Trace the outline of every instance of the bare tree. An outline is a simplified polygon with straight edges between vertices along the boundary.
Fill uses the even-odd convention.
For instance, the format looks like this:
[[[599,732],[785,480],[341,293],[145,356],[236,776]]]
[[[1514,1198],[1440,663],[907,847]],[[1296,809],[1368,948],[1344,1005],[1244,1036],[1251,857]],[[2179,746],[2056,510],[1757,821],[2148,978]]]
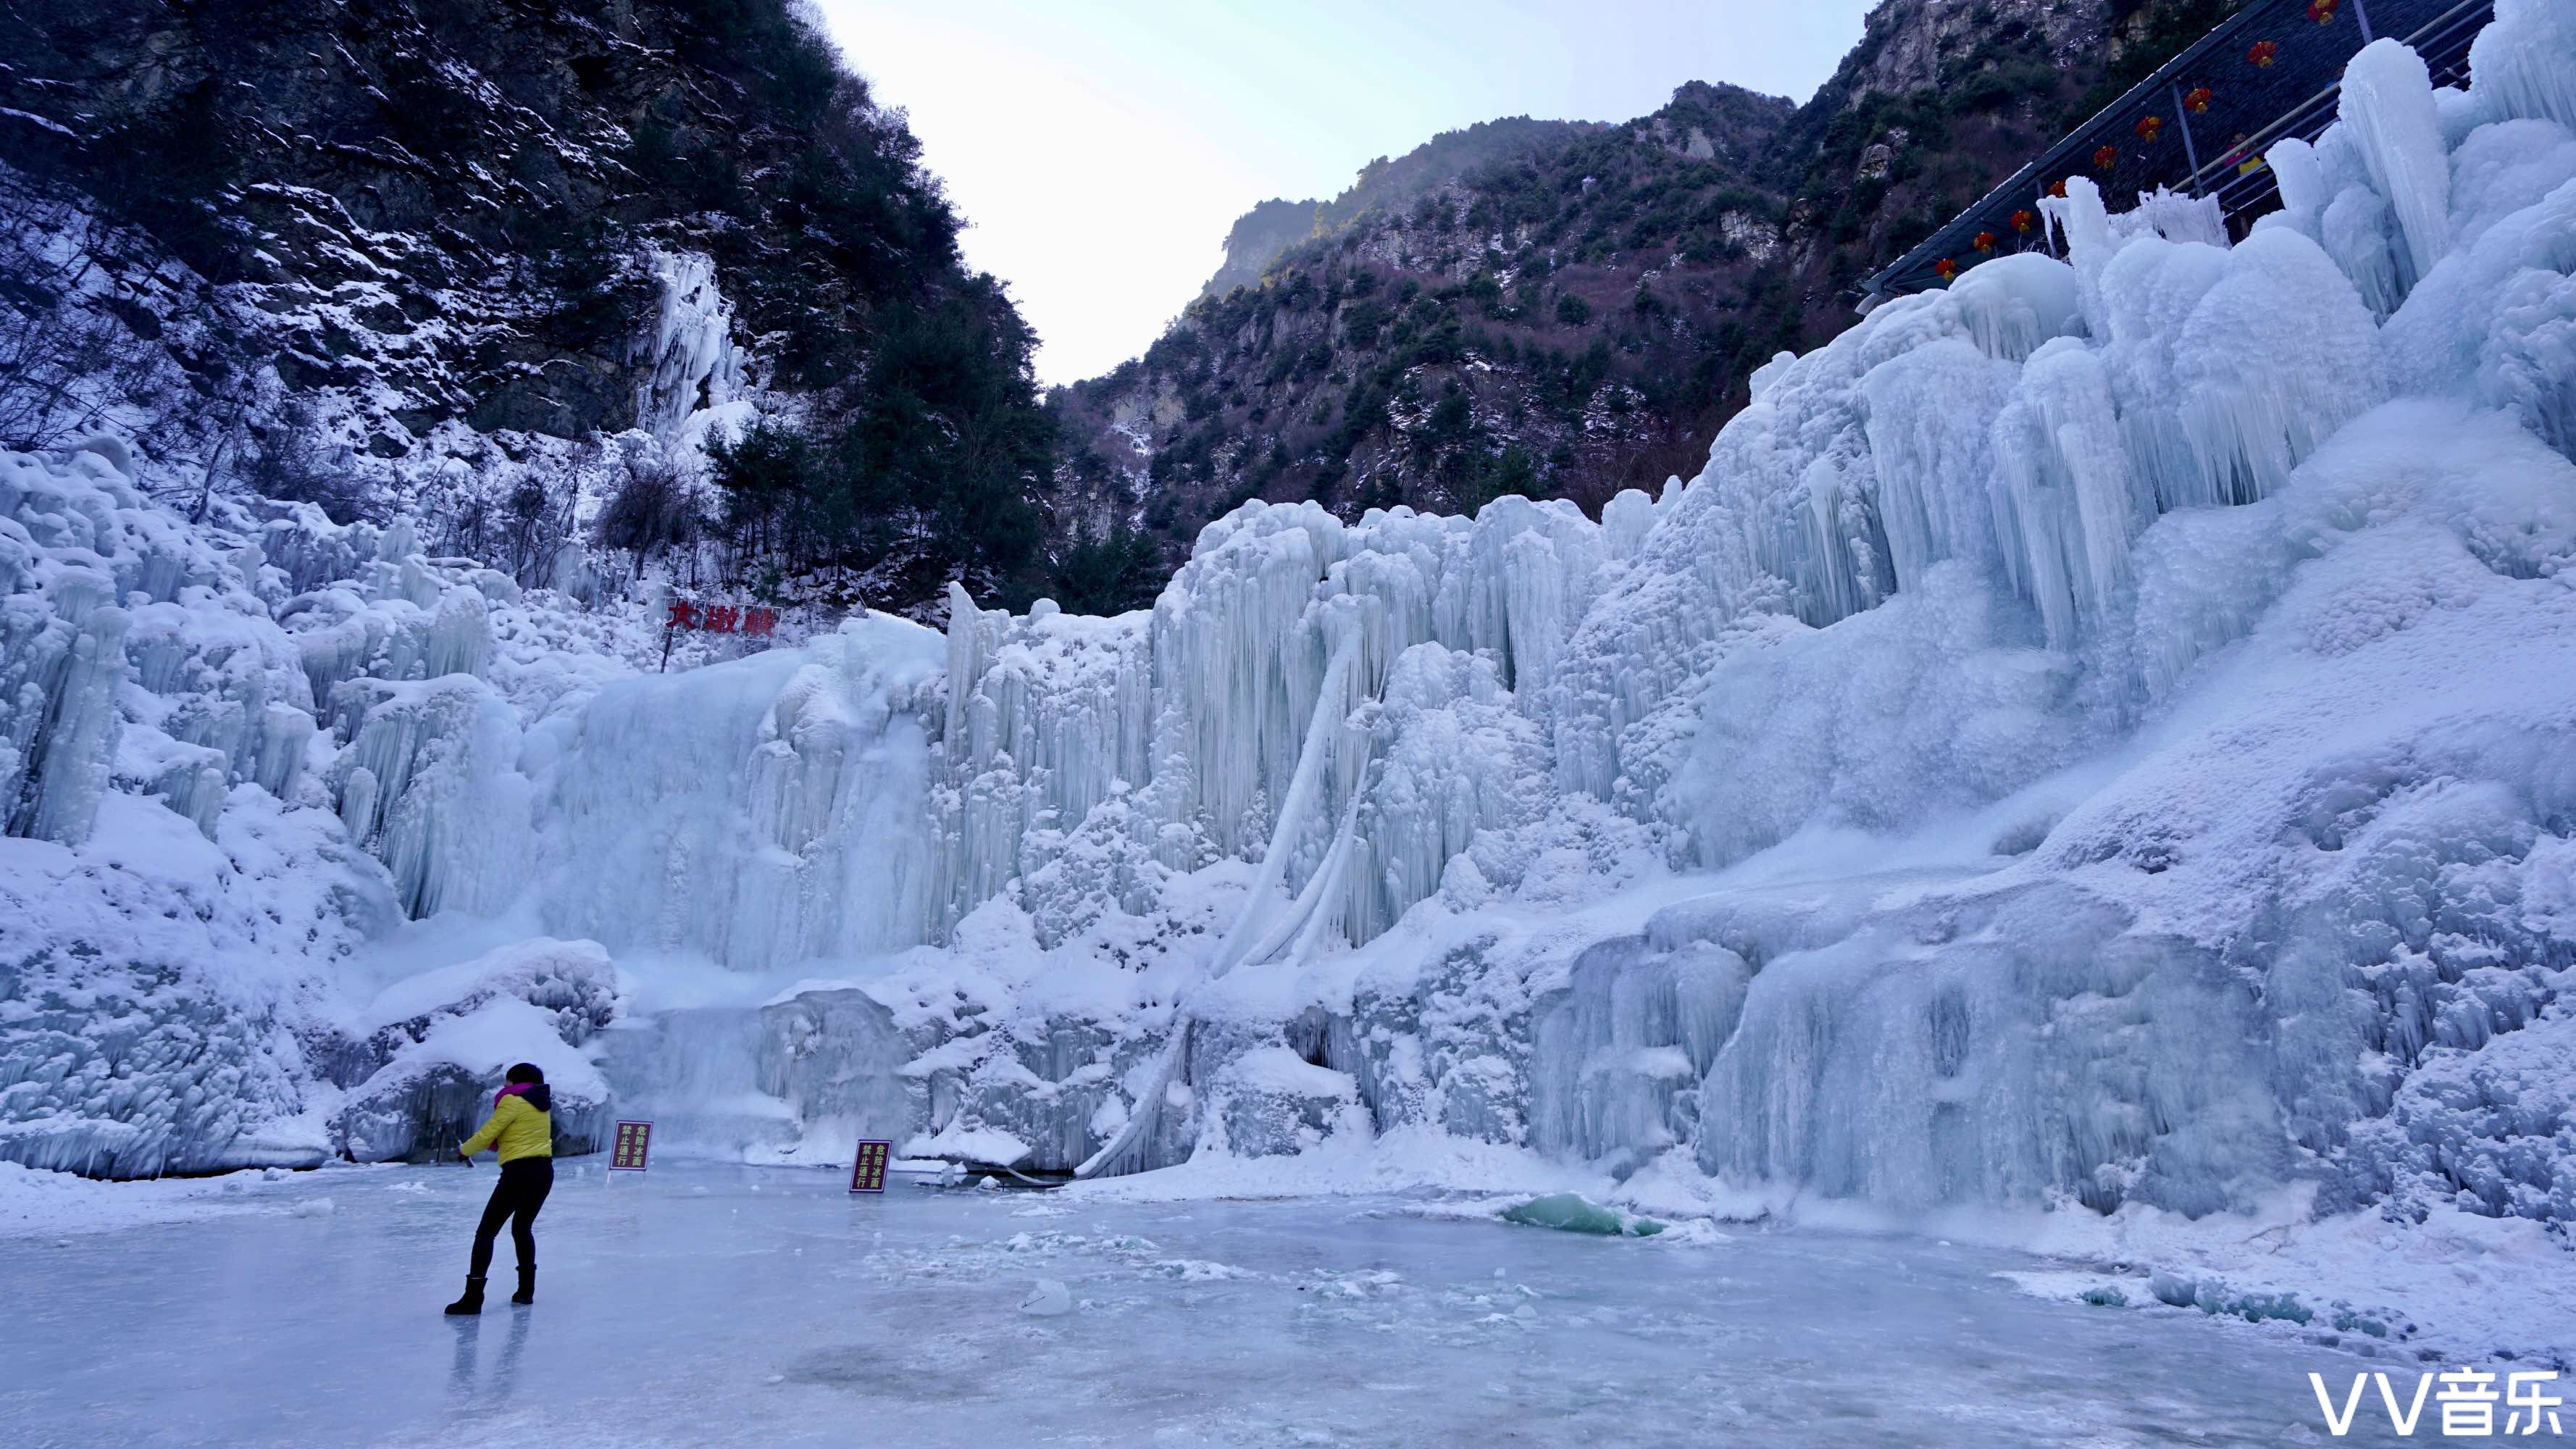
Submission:
[[[309,407],[299,401],[280,402],[266,426],[254,429],[245,423],[243,432],[255,435],[259,447],[239,465],[239,476],[255,492],[280,501],[316,503],[333,521],[347,523],[367,512],[367,485],[344,448],[336,448],[323,437]]]
[[[632,553],[634,574],[639,579],[648,559],[659,550],[692,548],[700,537],[701,523],[678,465],[660,458],[629,458],[624,461],[623,474],[594,522],[594,537],[603,547]]]
[[[97,260],[100,230],[90,219],[71,214],[65,231],[51,233],[41,248],[24,237],[0,275],[0,442],[22,451],[63,446],[103,424],[116,408],[152,390],[157,356],[124,315],[148,312]]]

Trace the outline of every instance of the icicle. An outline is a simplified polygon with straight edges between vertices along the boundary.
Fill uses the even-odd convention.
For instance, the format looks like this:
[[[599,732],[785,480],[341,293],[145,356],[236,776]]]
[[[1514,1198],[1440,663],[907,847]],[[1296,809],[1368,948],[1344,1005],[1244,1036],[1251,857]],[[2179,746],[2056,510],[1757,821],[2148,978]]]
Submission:
[[[376,561],[398,566],[418,553],[419,545],[416,529],[409,515],[401,515],[379,536],[375,554]]]
[[[379,788],[375,774],[363,765],[350,769],[341,789],[338,812],[342,825],[353,842],[363,847],[374,841],[378,823]]]
[[[1333,756],[1349,752],[1349,688],[1357,669],[1364,634],[1357,620],[1345,619],[1308,722],[1305,742],[1253,886],[1232,928],[1192,985],[1177,992],[1170,1037],[1148,1092],[1136,1103],[1117,1137],[1075,1169],[1076,1178],[1088,1178],[1130,1163],[1137,1147],[1157,1125],[1195,1026],[1187,999],[1198,983],[1221,978],[1240,964],[1266,962],[1293,942],[1301,952],[1312,951],[1325,932],[1319,922],[1336,925],[1360,802],[1359,791],[1351,789],[1325,860],[1277,920],[1269,917],[1300,833],[1317,806]],[[1349,776],[1365,768],[1365,755],[1343,764]]]
[[[527,885],[524,863],[531,848],[527,781],[516,773],[516,719],[507,706],[471,677],[452,676],[419,684],[356,681],[342,692],[367,700],[348,752],[341,813],[353,836],[366,842],[393,875],[402,905],[415,918],[449,907],[495,911],[515,900]]]
[[[304,755],[318,728],[308,712],[285,704],[269,704],[263,712],[256,755],[248,773],[253,782],[281,800],[292,799],[304,761]]]
[[[2264,161],[2274,174],[2282,202],[2282,217],[2314,239],[2318,239],[2319,216],[2331,198],[2326,186],[2323,170],[2311,143],[2293,136],[2274,141],[2264,152]]]
[[[2539,117],[2576,130],[2576,4],[2568,0],[2496,0],[2494,19],[2471,44],[2472,94],[2489,106],[2497,117]]]
[[[121,645],[130,617],[120,608],[76,602],[69,596],[56,599],[57,612],[80,619],[64,650],[51,689],[42,690],[44,721],[35,731],[28,750],[31,785],[23,811],[10,832],[76,846],[87,839],[108,784],[121,724],[114,696],[127,668]]]
[[[2224,213],[2216,195],[2189,196],[2159,186],[2152,192],[2138,194],[2136,209],[2115,220],[2128,226],[2134,234],[2147,231],[2169,242],[2201,244],[2223,249],[2230,245]]]
[[[1867,434],[1878,481],[1875,497],[1888,540],[1898,588],[1910,587],[1932,564],[1948,559],[1993,561],[2000,551],[1985,483],[1992,470],[1990,425],[2007,398],[2016,368],[1988,357],[1965,341],[1944,341],[1903,353],[1869,372],[1860,385],[1868,404]]]
[[[2384,198],[2364,186],[2349,187],[2328,204],[2316,220],[2316,238],[2352,283],[2375,317],[2386,319],[2402,305],[2407,289],[2390,239],[2389,212]]]
[[[1655,521],[1655,505],[1652,497],[1638,489],[1623,489],[1603,507],[1602,524],[1605,555],[1613,561],[1625,561],[1634,556],[1642,546]]]
[[[2427,274],[2448,249],[2449,159],[2428,72],[2420,55],[2396,41],[2385,37],[2362,49],[2347,66],[2342,87],[2340,120],[2357,143],[2375,189],[2389,202],[2403,237],[2401,280],[2407,289]]]
[[[1204,818],[1219,851],[1244,856],[1269,832],[1275,803],[1286,791],[1326,662],[1320,636],[1306,615],[1317,582],[1347,550],[1340,521],[1314,504],[1274,507],[1253,503],[1209,527],[1189,563],[1157,604],[1152,622],[1152,664],[1155,692],[1173,705],[1157,719],[1156,759],[1186,759],[1192,796],[1183,808]]]
[[[1972,341],[1990,358],[2019,362],[2052,338],[2082,332],[2081,280],[2071,267],[2034,252],[1997,258],[1959,278],[1944,291],[1944,300],[1956,310]]]
[[[2098,188],[2088,177],[2067,177],[2063,196],[2045,198],[2040,202],[2043,214],[2082,283],[2081,306],[2090,331],[2096,336],[2108,336],[2107,315],[2100,292],[2100,278],[2114,251],[2110,222]]]
[[[1329,665],[1288,790],[1277,813],[1272,835],[1245,907],[1205,969],[1208,979],[1220,978],[1250,956],[1256,944],[1265,939],[1264,915],[1283,885],[1298,835],[1317,806],[1336,736],[1344,730],[1345,692],[1357,661],[1361,635],[1356,629],[1345,631]],[[1292,906],[1291,916],[1297,915],[1300,907]],[[1311,910],[1311,900],[1302,909]]]
[[[480,592],[472,588],[445,589],[420,646],[423,675],[432,678],[450,674],[481,675],[492,650],[487,608]]]
[[[2131,541],[2153,516],[2153,500],[2130,469],[2101,363],[2094,353],[2069,341],[2042,349],[2025,369],[2017,396],[1994,425],[2000,478],[1997,503],[2007,544],[2007,577],[2040,609],[2051,646],[2071,647],[2082,621],[2105,610],[2126,577]]]
[[[2208,501],[2249,502],[2275,493],[2296,466],[2334,431],[2387,397],[2374,322],[2347,280],[2317,246],[2292,229],[2258,232],[2229,253],[2225,275],[2198,300],[2172,341],[2173,381],[2179,423]]]
[[[191,821],[208,840],[215,838],[217,818],[225,804],[227,784],[225,771],[218,765],[190,759],[181,761],[160,778],[155,791],[167,807]]]

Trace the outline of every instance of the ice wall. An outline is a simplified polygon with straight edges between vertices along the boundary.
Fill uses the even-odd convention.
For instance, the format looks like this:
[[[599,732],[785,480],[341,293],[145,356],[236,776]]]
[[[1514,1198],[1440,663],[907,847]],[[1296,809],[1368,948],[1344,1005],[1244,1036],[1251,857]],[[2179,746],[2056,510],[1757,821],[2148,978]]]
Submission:
[[[921,709],[936,700],[937,636],[901,620],[878,618],[818,640],[808,649],[761,654],[687,674],[641,676],[611,684],[540,742],[560,759],[542,807],[543,915],[559,933],[599,939],[615,948],[697,953],[738,971],[765,972],[801,961],[882,954],[928,938],[940,852],[931,828],[930,755]]]
[[[430,1044],[387,1036],[366,1014],[364,962],[405,915],[502,911],[521,899],[534,860],[533,779],[521,770],[526,727],[629,667],[598,655],[566,659],[563,645],[601,629],[473,564],[422,558],[411,526],[334,525],[309,508],[212,502],[201,519],[184,519],[143,494],[148,462],[104,437],[64,454],[0,454],[0,940],[0,1157],[115,1176],[406,1152],[444,1119],[423,1097],[445,1093],[455,1116],[492,1079],[527,1035],[457,1023]],[[607,1093],[566,1079],[568,1148],[578,1146]],[[547,994],[534,985],[503,1002],[464,982],[485,1015],[541,1010]]]
[[[1203,959],[1229,983],[1180,987],[1199,1035],[1170,1089],[1213,1151],[1233,1151],[1230,1056],[1272,1050],[1349,1078],[1379,1125],[1415,1123],[1633,1166],[1667,1150],[1726,1182],[1897,1202],[2146,1200],[2197,1214],[2306,1176],[2353,1195],[2458,1189],[2521,1212],[2564,1197],[2547,1090],[2481,1125],[2403,1084],[2557,1017],[2569,944],[2555,917],[2435,928],[2441,912],[2541,891],[2563,830],[2562,531],[2571,504],[2563,331],[2570,140],[2530,77],[2437,94],[2410,53],[2383,43],[2355,61],[2341,126],[2280,156],[2288,209],[2231,247],[2203,203],[2163,196],[2118,215],[2079,177],[2053,212],[2070,260],[1999,259],[1942,292],[1891,304],[1815,355],[1775,363],[1690,485],[1617,503],[1598,530],[1374,516],[1355,528],[1256,508],[1218,525],[1149,621],[981,620],[951,664],[951,724],[1003,679],[999,720],[1048,717],[1010,643],[1110,629],[1076,699],[1085,781],[1019,766],[1048,745],[945,742],[1017,803],[1008,832],[1043,856],[1111,801],[1129,850],[1116,909],[1151,918],[1149,853],[1183,892],[1193,858],[1261,862],[1240,920],[1261,920],[1339,856],[1335,801],[1358,800],[1357,880],[1326,937],[1245,962],[1234,929]],[[1869,848],[1811,864],[1799,890],[1719,875],[1704,906],[1665,909],[1633,949],[1612,897],[1642,844],[1685,870],[1726,869],[1837,831],[1896,841],[1948,863],[1885,903]],[[1301,725],[1333,670],[1345,618],[1390,669],[1361,671],[1362,769],[1281,817]],[[2405,833],[2424,856],[2353,858],[2342,821],[2408,815],[2456,780],[2492,812]],[[1602,911],[1598,944],[1510,945],[1514,910]],[[996,854],[955,905],[1007,899],[1046,922],[1053,904]],[[1031,1071],[1022,1102],[1105,1062],[1130,1095],[1163,1088],[1113,1055]],[[998,1094],[932,1114],[941,1135],[1012,1116]],[[1051,967],[1101,915],[1086,913],[1030,943]],[[2357,869],[2418,906],[2353,892]],[[1124,725],[1153,720],[1141,767]]]
[[[393,914],[389,894],[317,807],[305,752],[316,731],[308,682],[257,589],[269,577],[256,542],[194,529],[141,497],[128,450],[107,439],[62,455],[0,454],[0,806],[10,838],[0,839],[0,1156],[115,1175],[229,1162],[310,1160],[317,1136],[286,1126],[306,1104],[288,996]]]
[[[1607,556],[1604,530],[1568,505],[1506,498],[1471,520],[1373,510],[1354,526],[1316,505],[1247,505],[1211,526],[1152,612],[1108,621],[1072,618],[1043,605],[1024,620],[976,609],[960,594],[952,607],[943,763],[951,779],[941,837],[956,853],[940,929],[1019,879],[1113,876],[1112,896],[1130,913],[1142,913],[1157,872],[1190,872],[1220,859],[1275,860],[1278,888],[1297,895],[1322,865],[1339,819],[1358,803],[1369,864],[1345,871],[1333,905],[1341,940],[1367,940],[1436,886],[1444,867],[1483,829],[1520,820],[1542,770],[1531,723],[1509,701],[1545,693],[1575,620],[1592,600]],[[1294,786],[1315,742],[1319,710],[1348,734],[1303,796]]]

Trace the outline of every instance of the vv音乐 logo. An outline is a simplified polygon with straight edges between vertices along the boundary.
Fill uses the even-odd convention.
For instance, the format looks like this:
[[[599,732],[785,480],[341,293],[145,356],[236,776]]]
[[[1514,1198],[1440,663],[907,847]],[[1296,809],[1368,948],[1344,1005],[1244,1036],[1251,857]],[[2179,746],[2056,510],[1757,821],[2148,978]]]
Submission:
[[[2510,1371],[2501,1375],[2468,1366],[2440,1373],[2420,1373],[2409,1397],[2402,1396],[2387,1373],[2355,1374],[2339,1405],[2321,1374],[2308,1374],[2330,1433],[2339,1437],[2349,1433],[2362,1409],[2366,1388],[2372,1383],[2398,1437],[2412,1437],[2420,1429],[2446,1437],[2483,1437],[2536,1435],[2544,1423],[2552,1436],[2560,1434],[2559,1397],[2542,1392],[2542,1386],[2560,1377],[2556,1371]],[[2439,1410],[2436,1423],[2422,1421],[2428,1402]],[[2505,1412],[2499,1428],[2499,1407]]]

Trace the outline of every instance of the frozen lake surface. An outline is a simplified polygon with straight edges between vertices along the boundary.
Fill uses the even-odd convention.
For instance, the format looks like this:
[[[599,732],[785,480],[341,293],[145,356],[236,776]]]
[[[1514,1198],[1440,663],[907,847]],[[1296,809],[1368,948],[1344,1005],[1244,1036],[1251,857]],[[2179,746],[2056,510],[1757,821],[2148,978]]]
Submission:
[[[2415,1367],[2302,1342],[2300,1335],[2167,1310],[2115,1311],[2030,1296],[1996,1274],[2044,1265],[1985,1250],[1812,1231],[1733,1230],[1723,1242],[1613,1240],[1422,1214],[1423,1204],[1389,1199],[1128,1204],[1028,1193],[929,1192],[898,1183],[881,1198],[850,1198],[834,1174],[676,1163],[611,1183],[596,1162],[567,1164],[541,1221],[539,1303],[509,1306],[507,1237],[483,1317],[445,1319],[490,1167],[324,1171],[265,1188],[237,1216],[0,1243],[13,1320],[0,1403],[13,1445],[1221,1444],[1225,1445],[2274,1444],[2324,1441],[2306,1374]],[[1055,1318],[1021,1311],[1037,1279],[1067,1284],[1076,1306]],[[2387,1435],[2365,1415],[2347,1443]]]

